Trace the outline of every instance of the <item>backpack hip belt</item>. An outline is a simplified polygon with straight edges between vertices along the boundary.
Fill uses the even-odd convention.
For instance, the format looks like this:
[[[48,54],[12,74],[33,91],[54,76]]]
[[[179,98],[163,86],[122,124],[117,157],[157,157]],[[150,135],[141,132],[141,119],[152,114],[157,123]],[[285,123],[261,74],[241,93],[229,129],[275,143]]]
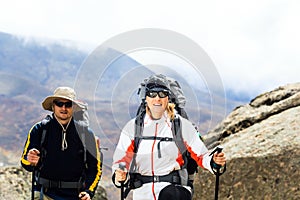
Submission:
[[[47,188],[51,188],[68,189],[77,189],[82,188],[84,183],[79,181],[77,182],[73,182],[59,181],[55,181],[39,177],[41,178],[38,179],[38,183],[44,187]]]
[[[143,183],[142,184],[153,182],[167,182],[175,184],[180,184],[181,182],[181,180],[177,170],[172,172],[167,175],[157,176],[147,176],[139,174],[136,174],[135,179],[139,180]]]
[[[127,187],[124,194],[124,198],[126,198],[131,189],[135,189],[140,187],[144,184],[154,182],[168,182],[174,184],[181,184],[181,178],[180,178],[178,170],[174,170],[176,171],[173,171],[167,175],[157,176],[148,176],[142,175],[138,173],[134,173],[130,174],[130,180],[129,187]]]

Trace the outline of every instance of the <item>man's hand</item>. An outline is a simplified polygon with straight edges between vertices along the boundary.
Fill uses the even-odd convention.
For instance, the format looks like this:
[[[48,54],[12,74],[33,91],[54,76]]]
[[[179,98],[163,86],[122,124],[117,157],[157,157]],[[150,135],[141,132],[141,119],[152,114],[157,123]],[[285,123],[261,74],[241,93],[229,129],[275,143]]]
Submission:
[[[31,164],[32,166],[36,166],[40,158],[40,154],[39,150],[38,150],[34,148],[32,149],[30,149],[27,155],[27,159]]]
[[[86,192],[81,192],[79,195],[79,199],[84,200],[91,200],[90,195]]]

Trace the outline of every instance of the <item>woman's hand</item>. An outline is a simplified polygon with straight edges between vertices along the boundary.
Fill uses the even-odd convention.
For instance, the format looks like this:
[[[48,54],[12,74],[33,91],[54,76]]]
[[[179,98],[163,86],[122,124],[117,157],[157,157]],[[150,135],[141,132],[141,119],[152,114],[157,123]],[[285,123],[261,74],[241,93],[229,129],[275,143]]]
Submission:
[[[115,180],[118,182],[124,182],[126,179],[127,175],[127,171],[125,171],[121,169],[116,169],[115,174]]]
[[[226,162],[226,158],[224,153],[222,152],[218,153],[215,153],[213,156],[213,161],[217,164],[223,166],[224,166]]]

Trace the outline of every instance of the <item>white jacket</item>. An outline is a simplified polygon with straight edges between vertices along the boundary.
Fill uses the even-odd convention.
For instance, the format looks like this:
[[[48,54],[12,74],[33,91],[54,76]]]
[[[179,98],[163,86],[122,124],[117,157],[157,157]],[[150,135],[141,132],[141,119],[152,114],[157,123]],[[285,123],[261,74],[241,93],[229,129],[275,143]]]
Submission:
[[[180,166],[184,164],[179,150],[175,142],[168,142],[164,141],[160,142],[161,158],[158,157],[158,149],[157,147],[159,140],[145,140],[141,139],[136,158],[136,172],[142,175],[152,176],[155,175],[159,176],[166,175],[175,170],[180,169]],[[207,169],[212,172],[210,165],[211,157],[205,145],[199,138],[195,128],[191,122],[180,116],[176,115],[176,117],[181,117],[182,137],[187,148],[200,167]],[[119,162],[125,162],[128,171],[133,156],[134,142],[135,119],[132,119],[126,124],[121,133],[118,144],[114,153],[112,171],[113,173],[119,166]],[[152,120],[150,116],[146,114],[144,121],[144,128],[142,136],[173,137],[171,128],[172,124],[167,116],[166,111],[160,120]],[[158,199],[159,192],[166,186],[171,184],[166,182],[158,182],[154,183],[148,183],[139,188],[133,190],[133,199],[140,200],[149,200]],[[190,187],[186,188],[190,190]]]

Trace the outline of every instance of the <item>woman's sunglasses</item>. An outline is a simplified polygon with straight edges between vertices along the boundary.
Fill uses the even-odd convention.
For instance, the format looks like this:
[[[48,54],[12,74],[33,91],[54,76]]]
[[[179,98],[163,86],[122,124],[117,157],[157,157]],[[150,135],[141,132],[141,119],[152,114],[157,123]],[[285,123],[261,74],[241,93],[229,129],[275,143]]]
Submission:
[[[164,98],[168,96],[169,94],[169,92],[167,91],[149,91],[145,94],[149,97],[151,98],[155,98],[157,95],[161,98]]]
[[[68,108],[72,107],[72,101],[64,102],[59,101],[55,100],[53,102],[56,106],[61,107],[63,107],[65,105],[66,108]]]

